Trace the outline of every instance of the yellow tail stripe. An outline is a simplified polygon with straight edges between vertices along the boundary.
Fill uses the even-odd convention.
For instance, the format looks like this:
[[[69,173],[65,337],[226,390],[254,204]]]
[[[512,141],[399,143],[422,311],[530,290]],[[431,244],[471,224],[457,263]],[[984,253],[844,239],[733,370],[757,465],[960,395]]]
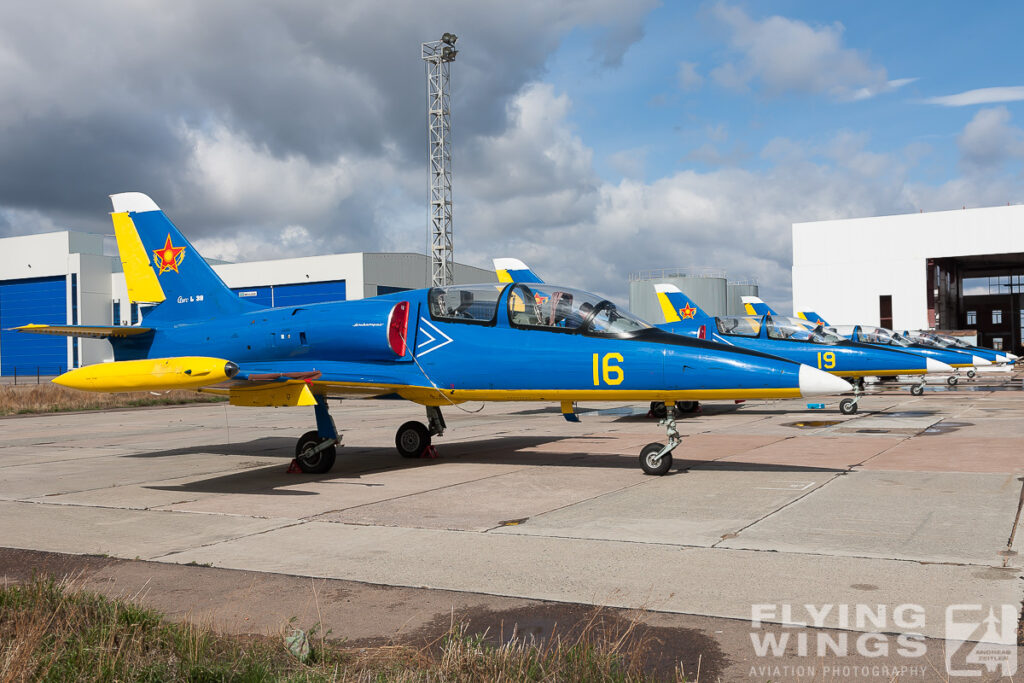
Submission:
[[[681,319],[675,308],[669,300],[667,294],[664,292],[657,292],[657,297],[663,313],[666,323],[670,323],[679,322]]]
[[[119,253],[122,264],[130,302],[158,303],[163,302],[166,297],[150,264],[150,260],[132,220],[127,212],[111,213]]]

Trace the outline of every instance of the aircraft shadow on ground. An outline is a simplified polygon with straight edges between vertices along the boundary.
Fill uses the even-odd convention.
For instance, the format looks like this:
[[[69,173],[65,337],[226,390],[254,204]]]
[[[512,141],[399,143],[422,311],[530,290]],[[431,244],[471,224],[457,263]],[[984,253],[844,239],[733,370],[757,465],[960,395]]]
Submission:
[[[581,441],[581,437],[497,437],[479,441],[438,444],[439,458],[402,459],[391,447],[354,447],[339,449],[337,463],[330,472],[318,475],[288,474],[282,464],[259,466],[176,485],[149,485],[145,489],[197,493],[304,496],[321,495],[317,492],[290,488],[308,482],[357,486],[385,486],[386,482],[362,480],[365,475],[453,463],[512,465],[522,467],[571,467],[634,470],[639,468],[637,454],[597,453],[574,451],[557,453],[532,451],[536,447],[571,438]],[[667,476],[685,475],[692,470],[780,473],[798,473],[845,472],[845,468],[836,468],[736,461],[716,461],[712,452],[706,457],[678,457]],[[243,456],[250,455],[292,457],[294,446],[293,440],[268,436],[248,443],[176,449],[126,457],[158,457],[199,453]],[[258,453],[248,447],[259,444]],[[599,437],[591,437],[596,441],[605,441]],[[269,448],[272,444],[277,447],[276,452]]]

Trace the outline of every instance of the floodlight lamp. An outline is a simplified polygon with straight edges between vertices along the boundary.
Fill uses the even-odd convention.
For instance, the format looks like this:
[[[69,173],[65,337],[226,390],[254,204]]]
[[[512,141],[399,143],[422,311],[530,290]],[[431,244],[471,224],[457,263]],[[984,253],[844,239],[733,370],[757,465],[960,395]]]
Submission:
[[[445,32],[442,37],[441,41],[446,44],[452,46],[457,42],[457,37],[454,33]]]
[[[445,46],[442,50],[442,61],[454,61],[456,55],[458,51],[449,46]]]

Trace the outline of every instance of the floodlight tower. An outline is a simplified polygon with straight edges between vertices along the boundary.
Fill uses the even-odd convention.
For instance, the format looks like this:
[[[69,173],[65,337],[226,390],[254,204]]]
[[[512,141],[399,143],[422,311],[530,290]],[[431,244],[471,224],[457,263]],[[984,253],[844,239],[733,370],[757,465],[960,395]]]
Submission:
[[[428,145],[429,149],[431,286],[443,286],[454,283],[452,208],[451,137],[450,124],[450,66],[458,52],[454,47],[458,36],[445,31],[440,40],[422,43],[421,57],[425,61],[427,77]]]

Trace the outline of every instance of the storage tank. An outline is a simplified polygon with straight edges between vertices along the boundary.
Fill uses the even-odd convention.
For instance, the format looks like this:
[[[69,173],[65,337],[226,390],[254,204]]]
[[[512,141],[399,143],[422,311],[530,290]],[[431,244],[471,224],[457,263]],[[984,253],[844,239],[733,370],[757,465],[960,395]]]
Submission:
[[[662,283],[673,284],[693,300],[699,307],[712,316],[724,315],[727,308],[727,282],[725,272],[711,269],[687,269],[665,269],[632,273],[629,277],[629,308],[632,312],[651,323],[658,324],[666,322],[661,306],[657,298],[653,285]]]
[[[747,313],[742,302],[741,297],[746,296],[759,296],[759,285],[754,281],[748,282],[736,282],[728,283],[727,288],[727,315],[744,315]]]

